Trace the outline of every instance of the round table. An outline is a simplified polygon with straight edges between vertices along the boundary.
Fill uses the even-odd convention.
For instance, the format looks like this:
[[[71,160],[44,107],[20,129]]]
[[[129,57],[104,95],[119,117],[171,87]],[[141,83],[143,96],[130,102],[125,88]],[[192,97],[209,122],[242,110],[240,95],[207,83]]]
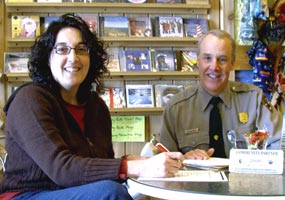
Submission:
[[[191,199],[221,200],[228,199],[232,200],[234,199],[241,200],[245,199],[249,200],[260,199],[281,200],[285,200],[285,174],[283,169],[283,174],[279,175],[255,174],[250,174],[234,173],[224,172],[227,176],[228,180],[227,182],[179,182],[144,180],[139,181],[138,179],[131,178],[127,180],[127,184],[131,190],[135,191],[148,196],[164,199],[180,199],[178,200]]]

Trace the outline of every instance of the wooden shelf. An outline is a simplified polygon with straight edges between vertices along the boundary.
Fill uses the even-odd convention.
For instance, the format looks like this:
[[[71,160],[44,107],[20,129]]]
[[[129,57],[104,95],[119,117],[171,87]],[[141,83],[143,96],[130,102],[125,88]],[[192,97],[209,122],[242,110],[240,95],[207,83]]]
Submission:
[[[42,14],[47,13],[62,13],[62,9],[64,9],[64,13],[96,13],[136,13],[163,14],[167,13],[178,14],[206,14],[211,7],[211,5],[206,1],[195,1],[185,4],[169,4],[147,3],[140,4],[124,3],[76,3],[72,2],[68,3],[40,3],[28,2],[24,3],[16,2],[6,2],[6,11],[13,14],[20,13],[38,13]]]
[[[6,81],[11,82],[29,82],[32,80],[29,77],[28,73],[8,73],[4,75],[6,80]]]
[[[198,40],[197,38],[183,37],[130,37],[102,37],[100,38],[110,46],[123,47],[127,46],[140,47],[158,47],[156,46],[163,47],[185,47],[188,43],[190,47],[197,44]],[[35,40],[34,38],[7,38],[7,46],[10,48],[20,48],[18,47],[28,48],[32,47],[33,44]]]
[[[123,3],[41,3],[29,2],[25,3],[15,2],[9,2],[5,3],[5,7],[6,17],[9,18],[13,15],[32,15],[47,16],[60,15],[64,13],[97,13],[101,15],[112,13],[125,15],[132,14],[143,14],[153,17],[163,15],[208,15],[211,7],[211,4],[206,0],[193,0],[186,4],[168,4],[146,3],[141,4]],[[100,37],[108,46],[125,47],[174,47],[192,47],[197,44],[198,40],[197,38],[184,37]],[[148,81],[171,80],[199,80],[199,72],[193,72],[167,71],[159,72],[146,72],[139,71],[135,72],[111,72],[103,77],[105,81],[128,81],[139,80]],[[161,115],[163,111],[164,107],[141,107],[137,108],[110,108],[111,115]],[[35,38],[16,38],[6,37],[7,44],[6,49],[31,48],[35,41]],[[7,74],[3,74],[2,79],[7,82],[17,85],[21,84],[23,82],[31,81],[27,73],[9,73]]]
[[[114,72],[110,73],[110,76],[106,75],[105,79],[112,80],[186,80],[193,79],[197,80],[199,78],[199,74],[197,71],[193,72],[189,72],[171,71],[166,71],[162,72]]]
[[[146,115],[144,114],[158,115],[162,114],[163,110],[163,107],[146,107],[142,108],[110,108],[110,113],[113,115]]]
[[[199,78],[199,74],[197,71],[193,72],[189,72],[171,71],[172,72],[166,71],[162,71],[164,72],[112,72],[108,75],[107,73],[104,78],[106,80],[188,80],[193,79],[197,80]],[[31,80],[28,75],[28,73],[7,73],[9,74],[5,74],[7,81],[12,82],[22,82],[31,81]]]

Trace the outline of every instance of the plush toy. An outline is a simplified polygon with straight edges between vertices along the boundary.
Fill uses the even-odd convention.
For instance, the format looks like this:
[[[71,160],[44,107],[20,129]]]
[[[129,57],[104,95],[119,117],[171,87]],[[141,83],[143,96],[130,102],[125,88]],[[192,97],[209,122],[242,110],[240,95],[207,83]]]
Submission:
[[[276,18],[279,22],[284,23],[285,23],[285,2],[283,3],[282,3],[278,6],[276,16]]]
[[[267,19],[269,16],[269,10],[267,0],[257,0],[256,3],[255,9],[254,12],[254,18],[257,19],[267,20]]]
[[[253,84],[254,84],[263,89],[264,92],[268,98],[271,92],[271,89],[274,84],[273,69],[272,59],[272,55],[270,53],[269,48],[265,43],[260,40],[255,40],[251,48],[247,51],[247,53],[249,57],[250,58],[249,63],[253,68]]]

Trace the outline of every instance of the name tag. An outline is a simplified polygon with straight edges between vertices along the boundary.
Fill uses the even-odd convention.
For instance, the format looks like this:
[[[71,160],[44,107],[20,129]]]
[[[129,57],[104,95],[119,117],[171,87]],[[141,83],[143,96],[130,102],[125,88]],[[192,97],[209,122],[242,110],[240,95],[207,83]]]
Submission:
[[[282,174],[283,172],[283,161],[284,157],[283,152],[282,150],[258,150],[238,149],[231,149],[230,152],[230,157],[229,170],[230,172],[243,173],[269,174]]]

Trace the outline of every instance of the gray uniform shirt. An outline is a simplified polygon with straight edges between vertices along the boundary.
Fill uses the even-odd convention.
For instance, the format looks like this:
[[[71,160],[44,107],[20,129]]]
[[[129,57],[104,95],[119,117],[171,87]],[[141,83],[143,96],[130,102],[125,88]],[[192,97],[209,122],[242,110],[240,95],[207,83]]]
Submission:
[[[227,131],[233,129],[237,135],[237,142],[238,148],[246,148],[246,144],[242,134],[249,132],[253,132],[254,130],[267,128],[272,136],[269,138],[267,149],[281,149],[282,116],[271,104],[267,104],[266,100],[261,89],[256,86],[237,82],[230,81],[227,86],[224,92],[219,95],[222,100],[222,102],[218,104],[223,124],[223,137],[226,154],[229,157],[229,151],[232,145],[227,138]],[[163,114],[162,125],[159,138],[159,141],[172,151],[179,151],[185,153],[192,149],[199,148],[207,150],[209,147],[209,115],[212,107],[209,103],[212,96],[210,95],[198,84],[174,96],[166,105]]]

